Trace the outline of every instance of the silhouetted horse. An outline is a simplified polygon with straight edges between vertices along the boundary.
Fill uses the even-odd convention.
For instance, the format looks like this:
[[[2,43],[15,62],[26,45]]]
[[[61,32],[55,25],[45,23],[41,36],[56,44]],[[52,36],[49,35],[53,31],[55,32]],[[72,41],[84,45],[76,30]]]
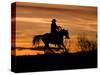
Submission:
[[[49,44],[54,44],[58,46],[60,49],[62,45],[62,47],[66,50],[66,46],[65,48],[63,41],[64,40],[63,38],[65,35],[65,38],[69,39],[69,35],[68,30],[62,29],[60,30],[62,31],[57,32],[55,35],[50,33],[46,33],[42,35],[38,35],[34,36],[32,43],[33,41],[33,45],[37,44],[38,43],[39,45],[39,41],[42,40],[45,45],[44,47],[44,51],[47,49],[52,50],[49,48]]]

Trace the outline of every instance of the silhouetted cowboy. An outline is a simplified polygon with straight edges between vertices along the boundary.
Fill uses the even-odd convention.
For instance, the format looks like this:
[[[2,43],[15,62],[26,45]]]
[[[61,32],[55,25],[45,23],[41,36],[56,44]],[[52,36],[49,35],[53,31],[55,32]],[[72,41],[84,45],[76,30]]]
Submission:
[[[58,27],[56,23],[56,19],[53,19],[51,25],[51,33],[55,34],[57,31]]]
[[[56,42],[54,41],[59,42],[60,39],[57,38],[61,36],[60,35],[61,27],[59,26],[57,26],[56,21],[56,19],[53,19],[51,25],[51,37],[53,42]]]

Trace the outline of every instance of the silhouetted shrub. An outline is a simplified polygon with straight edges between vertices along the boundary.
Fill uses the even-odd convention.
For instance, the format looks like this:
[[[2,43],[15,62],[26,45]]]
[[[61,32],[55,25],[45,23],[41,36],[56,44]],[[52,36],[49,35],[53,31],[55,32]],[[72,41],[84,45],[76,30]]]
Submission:
[[[88,51],[97,50],[97,41],[92,40],[94,41],[88,39],[86,35],[82,34],[84,35],[79,35],[77,39],[78,41],[78,46],[81,50],[82,51]]]

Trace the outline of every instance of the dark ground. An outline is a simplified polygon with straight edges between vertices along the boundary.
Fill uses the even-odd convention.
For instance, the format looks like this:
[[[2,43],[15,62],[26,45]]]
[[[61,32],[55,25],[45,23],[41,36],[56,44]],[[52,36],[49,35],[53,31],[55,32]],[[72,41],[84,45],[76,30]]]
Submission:
[[[96,68],[97,66],[97,51],[92,51],[90,52],[85,52],[77,53],[69,54],[71,53],[56,54],[48,54],[33,56],[12,56],[12,67],[11,65],[12,69],[10,69],[14,72],[18,73],[19,72],[32,72],[41,71],[45,71],[60,70],[75,69],[91,68]]]

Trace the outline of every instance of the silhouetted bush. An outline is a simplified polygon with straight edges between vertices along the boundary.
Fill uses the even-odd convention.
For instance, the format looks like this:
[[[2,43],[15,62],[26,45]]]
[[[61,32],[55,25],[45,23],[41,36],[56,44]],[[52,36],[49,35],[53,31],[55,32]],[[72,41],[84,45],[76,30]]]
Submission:
[[[83,51],[90,51],[97,50],[97,41],[92,40],[94,41],[88,39],[86,35],[82,34],[84,35],[79,35],[77,39],[78,41],[78,47]]]

